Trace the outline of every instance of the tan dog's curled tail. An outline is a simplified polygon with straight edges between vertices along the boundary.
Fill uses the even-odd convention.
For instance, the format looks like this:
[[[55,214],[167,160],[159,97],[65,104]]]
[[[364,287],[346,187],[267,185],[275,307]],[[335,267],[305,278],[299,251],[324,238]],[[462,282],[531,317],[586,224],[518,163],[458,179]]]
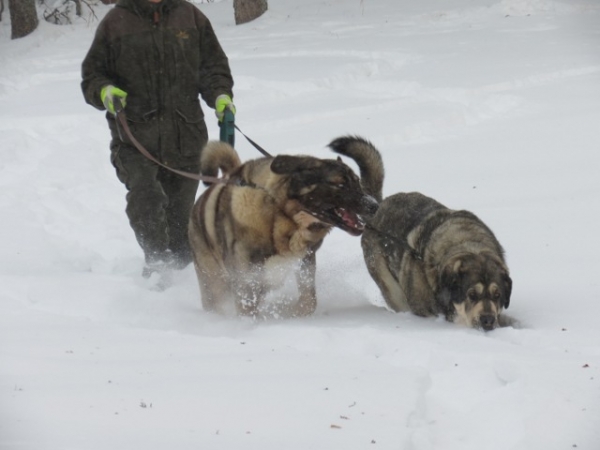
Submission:
[[[201,156],[201,170],[203,176],[217,177],[220,169],[223,177],[229,177],[233,171],[241,165],[240,159],[235,149],[228,143],[220,141],[209,141],[202,151]]]

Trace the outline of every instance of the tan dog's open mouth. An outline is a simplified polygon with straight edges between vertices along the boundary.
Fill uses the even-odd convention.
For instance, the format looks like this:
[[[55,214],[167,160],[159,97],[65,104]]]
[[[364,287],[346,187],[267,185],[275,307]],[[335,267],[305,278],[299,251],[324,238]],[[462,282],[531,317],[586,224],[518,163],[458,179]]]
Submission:
[[[320,212],[316,212],[304,210],[309,214],[321,221],[335,227],[339,228],[353,236],[360,236],[363,232],[365,228],[365,220],[359,215],[344,208],[339,207],[337,208],[332,208],[328,210]]]

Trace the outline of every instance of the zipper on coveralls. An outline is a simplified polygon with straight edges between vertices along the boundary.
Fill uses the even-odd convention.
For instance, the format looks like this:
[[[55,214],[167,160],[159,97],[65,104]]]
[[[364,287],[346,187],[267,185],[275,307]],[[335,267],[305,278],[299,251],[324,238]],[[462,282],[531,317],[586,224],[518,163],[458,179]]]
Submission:
[[[153,37],[159,57],[159,70],[157,82],[157,95],[158,99],[157,112],[159,132],[158,135],[158,157],[163,163],[168,164],[169,162],[165,160],[163,156],[161,138],[164,126],[164,118],[166,99],[163,98],[164,94],[164,43],[160,12],[157,8],[153,14],[153,24],[155,31]]]

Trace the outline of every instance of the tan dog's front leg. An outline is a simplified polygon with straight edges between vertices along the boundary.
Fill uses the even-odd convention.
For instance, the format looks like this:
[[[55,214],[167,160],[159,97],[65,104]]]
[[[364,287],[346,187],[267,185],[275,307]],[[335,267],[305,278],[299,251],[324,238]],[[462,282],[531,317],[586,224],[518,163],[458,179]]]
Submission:
[[[255,273],[251,275],[246,274],[245,280],[236,282],[235,295],[236,293],[236,306],[239,315],[255,318],[258,317],[259,311],[259,307],[262,303],[265,293],[265,287],[264,287],[261,273]]]
[[[316,267],[316,255],[314,251],[309,251],[309,253],[302,259],[300,268],[296,274],[297,283],[299,291],[299,297],[297,305],[295,309],[295,316],[307,316],[312,314],[316,309],[317,304],[315,283]]]
[[[307,249],[307,242],[306,238],[307,230],[298,230],[291,235],[289,242],[289,248],[292,254],[297,255],[305,253]]]

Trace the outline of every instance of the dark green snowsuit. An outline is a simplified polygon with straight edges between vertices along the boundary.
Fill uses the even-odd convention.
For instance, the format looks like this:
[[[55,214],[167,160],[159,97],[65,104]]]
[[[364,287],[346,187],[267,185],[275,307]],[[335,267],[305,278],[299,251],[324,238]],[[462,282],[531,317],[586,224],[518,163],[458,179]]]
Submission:
[[[198,174],[200,152],[207,140],[207,131],[198,95],[213,108],[217,95],[226,94],[232,97],[233,82],[227,58],[218,42],[209,21],[194,5],[183,0],[163,0],[158,5],[145,0],[118,0],[116,5],[99,24],[93,43],[82,65],[82,88],[86,102],[101,110],[105,109],[100,97],[101,89],[107,85],[113,85],[127,92],[126,114],[132,133],[141,144],[165,165]],[[183,267],[192,260],[187,237],[187,225],[199,183],[174,174],[145,159],[124,135],[120,137],[114,116],[108,112],[106,116],[111,133],[111,159],[119,179],[127,188],[127,214],[138,241],[143,250],[148,264],[174,257]]]

